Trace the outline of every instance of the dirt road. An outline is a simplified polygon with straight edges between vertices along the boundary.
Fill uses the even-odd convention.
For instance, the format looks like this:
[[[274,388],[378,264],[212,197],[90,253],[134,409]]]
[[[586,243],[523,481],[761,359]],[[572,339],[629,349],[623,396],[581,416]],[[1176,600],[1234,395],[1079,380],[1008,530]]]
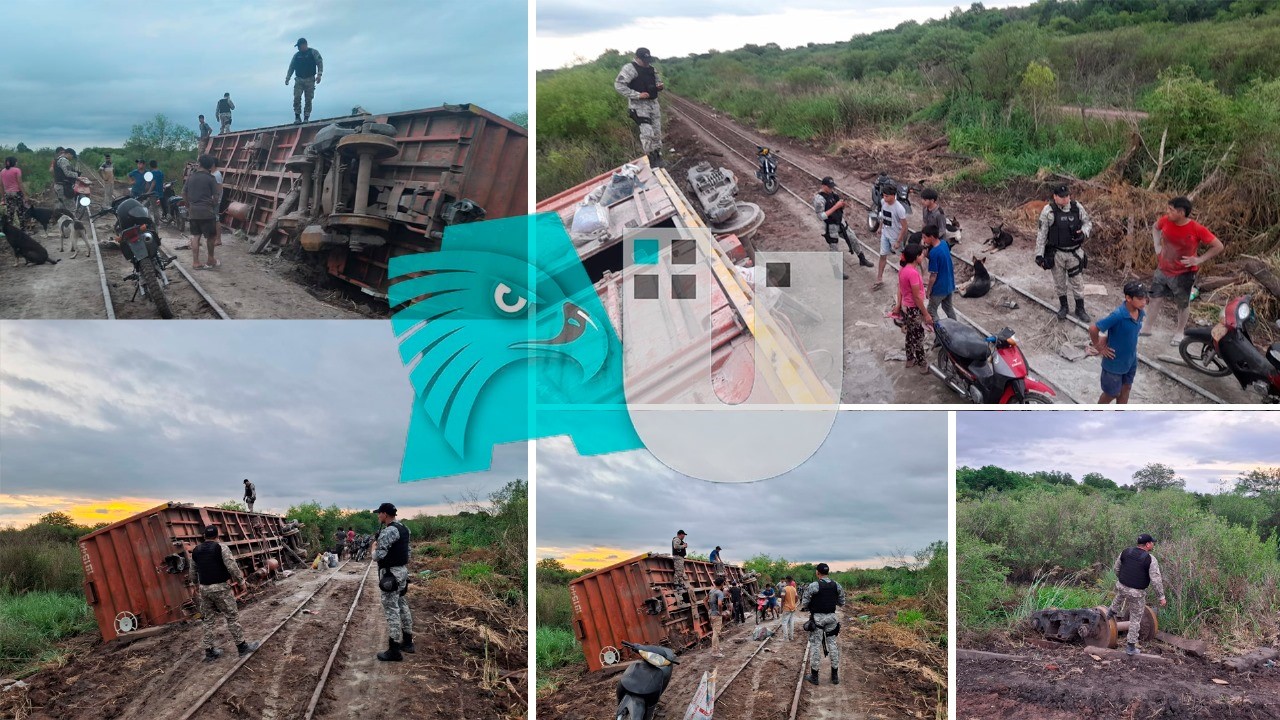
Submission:
[[[1189,720],[1259,720],[1280,718],[1280,668],[1260,668],[1254,673],[1236,673],[1201,659],[1187,657],[1157,642],[1144,648],[1144,652],[1163,654],[1173,662],[1138,659],[1095,660],[1081,647],[1065,645],[1059,648],[1030,647],[996,643],[981,649],[1025,657],[1025,662],[1002,660],[960,660],[957,664],[957,720],[986,720],[993,717],[1008,720],[1074,720],[1078,718],[1177,718]],[[1215,678],[1230,684],[1214,683]]]
[[[224,230],[223,245],[216,250],[222,266],[212,271],[193,271],[193,276],[232,319],[278,318],[283,319],[356,319],[380,316],[376,304],[356,303],[337,290],[313,291],[293,276],[299,271],[296,263],[269,255],[252,255],[247,241]],[[52,225],[50,234],[38,229],[34,236],[59,263],[52,265],[14,267],[12,261],[0,261],[0,319],[101,319],[107,317],[96,261],[81,248],[77,258],[72,260],[69,240],[64,243],[56,226]],[[101,257],[116,316],[121,319],[151,319],[159,317],[151,304],[142,298],[133,299],[134,283],[122,279],[133,271],[117,247],[101,247]],[[218,316],[175,268],[168,272],[171,284],[166,290],[177,319],[212,319]],[[164,248],[189,270],[192,266],[187,236],[167,226],[159,230]],[[105,218],[95,223],[99,240],[106,240],[111,234],[111,222]]]
[[[805,199],[818,189],[812,175],[832,174],[845,196],[865,201],[870,195],[870,179],[881,169],[900,179],[938,170],[895,158],[895,149],[869,138],[864,149],[857,147],[858,138],[850,139],[832,156],[825,149],[758,133],[709,108],[675,97],[667,105],[673,116],[668,142],[678,151],[671,172],[680,181],[689,165],[704,159],[729,167],[740,177],[739,198],[759,203],[768,216],[754,240],[762,249],[825,250],[818,221],[810,208],[783,192],[768,197],[754,179],[755,165],[730,152],[721,139],[737,152],[753,152],[751,142],[774,147],[780,160],[779,180]],[[990,272],[1013,286],[997,285],[981,299],[955,298],[956,310],[989,332],[1008,326],[1016,330],[1035,376],[1059,390],[1058,402],[1094,402],[1098,396],[1099,361],[1095,358],[1069,360],[1060,353],[1064,346],[1082,347],[1088,340],[1084,329],[1071,322],[1059,322],[1052,314],[1014,290],[1014,286],[1040,298],[1056,299],[1050,276],[1032,263],[1034,237],[1017,231],[1013,247],[997,252],[982,244],[993,226],[1021,200],[1006,205],[987,196],[944,192],[943,208],[959,217],[965,238],[955,249],[958,284],[971,276],[963,261],[982,255]],[[846,365],[842,401],[853,403],[898,402],[903,403],[960,402],[936,377],[919,375],[889,357],[902,350],[902,335],[882,314],[893,302],[896,274],[886,269],[885,286],[876,292],[869,288],[875,270],[862,269],[846,251],[846,271],[851,277],[845,284]],[[1140,368],[1130,401],[1154,403],[1202,403],[1210,400],[1187,385],[1195,385],[1230,403],[1248,400],[1231,378],[1209,378],[1179,364],[1162,362],[1156,358],[1175,354],[1167,327],[1141,342],[1140,352],[1176,377],[1172,379],[1145,365]],[[1121,304],[1119,280],[1100,275],[1086,279],[1094,293],[1085,302],[1095,318]],[[863,206],[851,203],[845,219],[867,248],[879,243],[865,230]],[[912,226],[918,226],[920,209],[914,208]]]

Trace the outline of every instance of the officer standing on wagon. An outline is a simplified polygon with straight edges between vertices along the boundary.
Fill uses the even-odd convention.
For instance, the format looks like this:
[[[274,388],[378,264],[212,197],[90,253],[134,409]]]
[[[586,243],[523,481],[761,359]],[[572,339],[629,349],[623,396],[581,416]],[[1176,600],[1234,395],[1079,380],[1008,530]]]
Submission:
[[[678,588],[684,588],[688,585],[685,573],[684,564],[688,546],[684,539],[687,535],[681,528],[672,540],[672,552],[674,564],[675,578],[675,583]]]
[[[188,567],[188,577],[191,582],[198,585],[205,662],[215,662],[222,654],[222,650],[214,646],[214,616],[221,613],[224,617],[229,631],[241,656],[251,653],[261,645],[257,642],[246,643],[239,622],[233,586],[244,584],[244,577],[229,548],[218,541],[219,529],[215,526],[208,526],[204,532],[204,541],[193,549]]]
[[[824,648],[829,652],[832,684],[839,684],[839,671],[840,653],[837,638],[840,627],[836,608],[845,605],[845,592],[842,586],[828,577],[830,567],[825,563],[819,563],[815,568],[818,579],[806,587],[799,610],[807,610],[812,614],[805,628],[809,630],[809,642],[810,674],[807,680],[815,685],[819,684],[818,674]]]
[[[375,557],[378,566],[381,600],[388,627],[389,641],[388,649],[378,654],[376,659],[384,661],[403,661],[402,652],[414,653],[412,615],[405,597],[409,580],[408,569],[410,531],[404,525],[396,520],[397,510],[392,503],[382,503],[375,512],[383,526],[378,535]]]
[[[661,149],[662,145],[661,109],[656,97],[665,87],[652,66],[654,59],[647,48],[641,47],[636,50],[634,61],[623,66],[615,80],[615,90],[628,100],[629,116],[637,124],[642,148],[649,158],[652,167],[662,167]]]

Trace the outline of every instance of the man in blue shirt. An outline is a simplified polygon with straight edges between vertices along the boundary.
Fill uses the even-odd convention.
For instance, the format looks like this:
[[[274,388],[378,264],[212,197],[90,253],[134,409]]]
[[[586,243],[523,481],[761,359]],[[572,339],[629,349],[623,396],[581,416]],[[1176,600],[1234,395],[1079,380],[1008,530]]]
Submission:
[[[1088,330],[1092,342],[1091,353],[1102,356],[1101,394],[1098,404],[1110,404],[1113,400],[1118,404],[1127,404],[1138,365],[1137,349],[1139,333],[1145,318],[1145,307],[1148,301],[1148,292],[1141,282],[1129,282],[1124,287],[1125,302],[1107,316],[1093,323]]]
[[[930,316],[938,318],[937,310],[940,304],[943,311],[951,320],[956,320],[957,316],[952,303],[952,298],[955,288],[953,261],[948,243],[940,241],[941,229],[934,225],[926,225],[922,231],[922,241],[928,249],[928,268],[929,272],[927,309]]]
[[[150,193],[154,196],[157,207],[160,207],[160,202],[163,196],[164,178],[164,174],[162,170],[158,169],[158,162],[153,159],[150,163],[150,170],[153,174],[153,178],[150,189]]]
[[[140,199],[145,195],[147,183],[144,176],[146,171],[146,165],[145,161],[141,159],[135,160],[136,165],[136,169],[129,172],[128,176],[133,182],[130,192],[130,196],[134,199]]]

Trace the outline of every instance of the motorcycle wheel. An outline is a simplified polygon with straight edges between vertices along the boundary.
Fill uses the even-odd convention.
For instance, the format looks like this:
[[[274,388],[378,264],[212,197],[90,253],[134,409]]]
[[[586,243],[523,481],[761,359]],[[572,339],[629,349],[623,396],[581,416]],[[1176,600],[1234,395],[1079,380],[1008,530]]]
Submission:
[[[764,180],[764,189],[767,195],[771,195],[775,194],[779,187],[776,177],[771,177]]]
[[[1055,404],[1052,397],[1038,391],[1028,391],[1023,399],[1019,402],[1016,398],[1011,400],[1010,404]]]
[[[140,261],[139,273],[148,298],[154,303],[158,312],[163,319],[172,319],[174,314],[168,300],[160,284],[158,274],[152,259],[148,257]]]
[[[1231,369],[1218,354],[1216,348],[1202,337],[1186,336],[1179,345],[1179,353],[1184,362],[1196,371],[1215,377],[1224,377],[1231,374]]]

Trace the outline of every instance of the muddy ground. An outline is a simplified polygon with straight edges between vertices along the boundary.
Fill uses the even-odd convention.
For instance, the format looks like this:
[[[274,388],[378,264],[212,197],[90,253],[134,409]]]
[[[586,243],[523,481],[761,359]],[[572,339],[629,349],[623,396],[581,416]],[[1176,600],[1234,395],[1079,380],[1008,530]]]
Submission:
[[[1186,656],[1156,641],[1143,648],[1144,652],[1161,655],[1172,662],[1128,658],[1095,660],[1081,645],[1024,645],[1012,640],[984,643],[978,649],[1025,657],[1025,662],[1002,660],[960,660],[957,664],[957,719],[1062,720],[1085,718],[1120,718],[1124,719],[1175,718],[1190,720],[1272,720],[1280,717],[1280,668],[1262,668],[1250,673],[1237,673],[1206,660]],[[1215,678],[1230,684],[1214,683]]]
[[[497,625],[489,610],[496,600],[466,597],[470,590],[442,577],[438,585],[418,577],[408,595],[415,617],[415,653],[400,663],[377,662],[374,655],[387,647],[386,629],[374,572],[370,572],[315,713],[316,718],[524,718],[524,676],[516,674],[516,693],[498,676],[525,668],[525,646],[512,640],[512,628]],[[236,655],[222,623],[218,624],[219,645],[227,652],[217,663],[204,664],[199,622],[173,624],[162,634],[127,645],[103,644],[71,657],[64,665],[25,678],[29,688],[0,694],[0,717],[71,720],[180,718],[235,663]],[[301,719],[367,566],[352,562],[334,571],[302,571],[268,589],[239,610],[247,640],[260,640],[327,578],[332,578],[304,609],[263,645],[193,718]]]
[[[722,136],[739,152],[753,153],[752,141],[775,147],[780,159],[779,180],[807,201],[817,189],[817,182],[799,169],[834,176],[844,194],[866,202],[873,178],[883,169],[900,181],[939,183],[964,163],[919,150],[933,136],[886,139],[872,134],[846,139],[834,146],[798,142],[758,132],[696,103],[684,119],[679,101],[672,100],[666,140],[670,154],[669,170],[683,184],[686,170],[701,159],[728,167],[739,177],[739,199],[758,203],[767,214],[764,224],[752,239],[761,250],[825,250],[820,224],[811,209],[783,191],[768,197],[754,178],[755,165],[727,151],[715,137]],[[963,402],[936,378],[901,367],[902,334],[883,314],[894,302],[896,272],[887,267],[884,288],[871,290],[875,269],[860,268],[853,256],[845,252],[845,361],[843,403],[906,403]],[[963,261],[982,256],[990,273],[1051,303],[1057,298],[1049,273],[1034,266],[1034,221],[1023,208],[1036,195],[1033,187],[996,197],[984,192],[949,190],[942,192],[942,207],[961,221],[963,240],[954,248],[958,286],[971,277],[972,271]],[[1099,360],[1093,357],[1070,361],[1059,352],[1064,345],[1082,347],[1088,338],[1084,328],[1058,321],[1052,314],[1008,287],[998,286],[980,299],[955,298],[956,309],[991,333],[1007,325],[1016,330],[1035,377],[1050,384],[1058,393],[1058,402],[1095,402],[1098,395]],[[1167,370],[1231,403],[1249,400],[1232,378],[1211,378],[1184,367],[1170,344],[1172,310],[1153,337],[1143,339],[1139,351]],[[1207,398],[1142,365],[1130,401],[1149,403],[1200,403]],[[1120,274],[1091,266],[1086,278],[1086,307],[1095,319],[1122,303]],[[874,263],[878,240],[866,230],[864,207],[851,202],[845,218]],[[1014,245],[999,252],[984,243],[992,226],[1002,223],[1014,236]],[[914,197],[910,226],[919,226],[920,202]],[[926,338],[926,349],[932,342],[931,332]]]
[[[314,287],[313,277],[297,263],[272,254],[252,255],[248,239],[224,228],[222,245],[215,252],[222,266],[209,271],[193,271],[187,235],[165,224],[159,229],[163,247],[191,272],[193,277],[232,319],[355,319],[386,316],[386,307],[335,285],[323,289]],[[32,234],[59,263],[52,265],[14,267],[7,244],[0,259],[0,319],[104,319],[106,315],[97,263],[80,242],[78,256],[72,260],[70,240],[64,240],[54,223],[48,233],[39,228]],[[142,298],[133,301],[134,283],[122,279],[133,271],[117,247],[100,247],[103,266],[118,319],[146,319],[159,318],[152,305]],[[165,289],[178,319],[216,319],[216,315],[177,269],[167,271],[172,285]],[[95,224],[99,240],[106,241],[111,235],[111,221],[105,217]]]
[[[802,682],[796,718],[859,720],[884,720],[904,718],[934,718],[937,707],[946,708],[945,653],[900,628],[884,630],[899,605],[880,606],[853,602],[843,611],[841,634],[837,637],[841,651],[841,684],[830,684],[828,661],[822,661],[819,686]],[[704,671],[716,670],[721,694],[714,709],[717,720],[786,720],[789,716],[807,645],[806,635],[801,628],[807,613],[796,613],[796,638],[789,642],[776,633],[744,668],[743,664],[762,644],[750,638],[756,622],[749,615],[745,624],[728,626],[722,639],[723,658],[713,658],[707,638],[696,648],[681,653],[671,682],[658,707],[656,720],[680,719],[694,695]],[[558,720],[612,720],[616,704],[615,690],[620,674],[604,671],[589,674],[584,663],[554,671],[537,701],[537,717]],[[780,621],[770,620],[763,624],[780,634]],[[741,667],[737,678],[729,679]]]

